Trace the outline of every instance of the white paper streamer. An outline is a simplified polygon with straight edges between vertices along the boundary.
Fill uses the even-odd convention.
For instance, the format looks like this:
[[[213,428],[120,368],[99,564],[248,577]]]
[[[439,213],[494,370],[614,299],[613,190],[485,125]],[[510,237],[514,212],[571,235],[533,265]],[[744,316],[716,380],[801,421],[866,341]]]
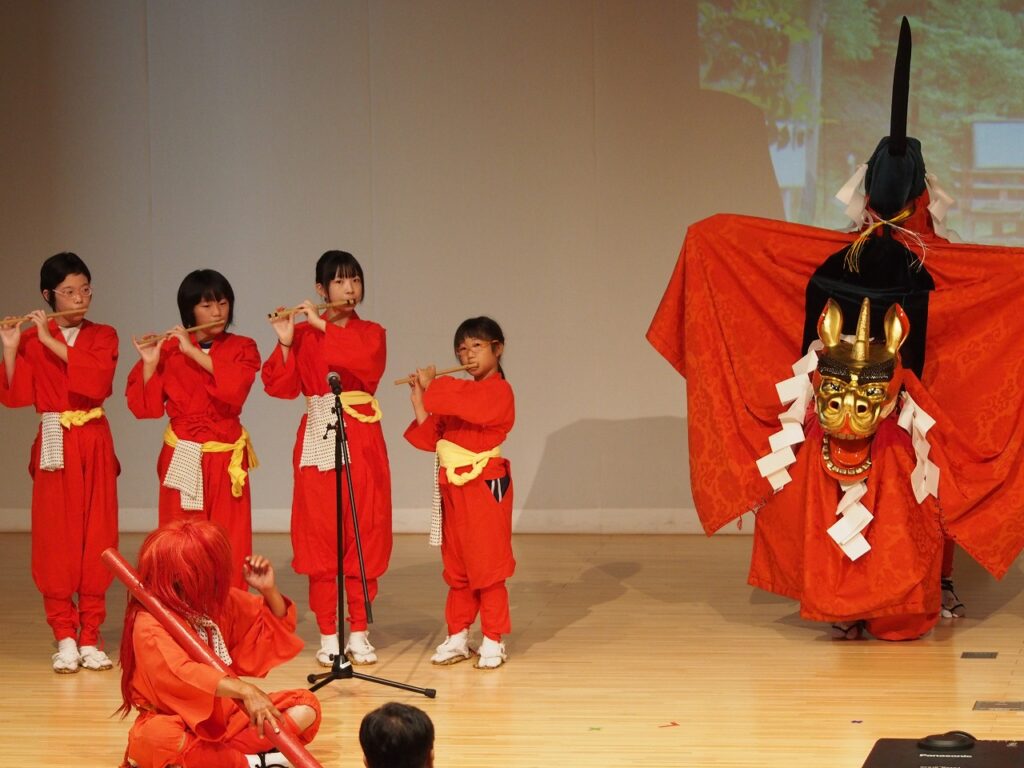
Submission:
[[[761,476],[767,479],[776,493],[792,480],[787,468],[797,461],[793,447],[804,441],[803,421],[808,402],[813,395],[810,375],[817,367],[817,350],[823,346],[819,340],[810,345],[808,353],[792,365],[794,376],[777,383],[776,388],[781,404],[790,406],[779,417],[782,429],[768,437],[771,451],[756,461]]]
[[[865,481],[859,481],[851,484],[839,484],[844,492],[837,505],[836,514],[841,519],[828,529],[828,534],[853,562],[870,550],[870,545],[862,533],[873,519],[873,514],[860,500],[868,489]]]
[[[902,393],[902,408],[897,424],[911,435],[917,463],[911,475],[911,482],[917,503],[921,503],[930,495],[938,499],[940,469],[929,459],[930,445],[927,439],[927,433],[935,425],[935,419],[918,405],[906,391]]]
[[[863,224],[866,207],[866,195],[859,190],[865,177],[868,165],[864,163],[857,167],[853,175],[849,178],[834,196],[845,205],[845,214],[858,229]]]
[[[933,228],[938,236],[948,238],[948,232],[945,222],[947,212],[956,203],[955,199],[939,186],[937,176],[932,173],[925,173],[925,179],[926,187],[929,193],[930,203],[928,207],[932,220]]]

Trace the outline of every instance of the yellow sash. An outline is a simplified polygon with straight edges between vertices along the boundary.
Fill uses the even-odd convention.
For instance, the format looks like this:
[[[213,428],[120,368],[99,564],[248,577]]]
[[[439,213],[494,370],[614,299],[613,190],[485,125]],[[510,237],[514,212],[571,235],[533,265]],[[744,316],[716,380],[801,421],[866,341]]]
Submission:
[[[382,417],[382,413],[377,399],[372,395],[366,392],[354,390],[352,391],[343,391],[340,396],[343,411],[351,417],[362,423],[375,423],[380,421]],[[356,410],[351,406],[364,405],[370,404],[373,411],[372,415],[366,415]],[[329,394],[323,397],[332,397]]]
[[[64,411],[60,413],[60,422],[63,427],[68,429],[72,426],[81,426],[90,421],[102,417],[104,413],[103,407],[96,407],[88,411],[74,410]]]
[[[228,468],[228,472],[232,482],[232,495],[240,498],[248,472],[242,467],[243,451],[247,453],[249,469],[256,468],[259,464],[247,430],[243,427],[240,437],[233,443],[227,443],[216,441],[208,441],[201,444],[202,453],[213,453],[228,452],[232,453]],[[164,443],[173,448],[178,444],[178,438],[169,423],[164,434]]]
[[[436,445],[436,450],[440,465],[446,469],[446,475],[449,483],[460,487],[480,475],[490,458],[496,458],[501,456],[500,445],[487,451],[476,453],[445,439],[439,439]],[[468,473],[456,474],[455,468],[471,465],[472,469]]]

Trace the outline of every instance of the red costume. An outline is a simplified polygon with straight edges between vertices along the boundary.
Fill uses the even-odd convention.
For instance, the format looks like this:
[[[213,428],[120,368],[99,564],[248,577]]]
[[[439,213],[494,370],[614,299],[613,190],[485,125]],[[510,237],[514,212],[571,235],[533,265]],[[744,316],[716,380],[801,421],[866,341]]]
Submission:
[[[774,385],[792,376],[789,365],[800,357],[805,288],[812,273],[829,256],[850,243],[857,235],[741,216],[717,215],[690,227],[674,273],[647,335],[650,342],[687,380],[689,440],[693,497],[702,523],[709,534],[750,509],[758,512],[750,583],[801,600],[801,613],[808,618],[840,622],[867,619],[874,634],[896,640],[919,635],[931,625],[939,609],[939,582],[944,532],[996,577],[1002,577],[1024,544],[1024,424],[1022,420],[1024,315],[1015,309],[1024,286],[1019,249],[949,243],[935,235],[927,213],[927,192],[915,201],[912,216],[900,225],[920,236],[905,243],[925,263],[935,282],[928,310],[928,353],[921,380],[904,370],[904,389],[936,423],[927,434],[931,460],[938,468],[938,498],[916,499],[910,483],[915,459],[910,436],[895,426],[896,413],[880,426],[871,455],[874,462],[865,499],[875,517],[865,535],[872,549],[853,562],[823,533],[836,519],[837,484],[820,471],[821,430],[813,422],[790,470],[793,480],[776,494],[754,462],[770,451],[769,436],[779,429],[780,400]]]
[[[441,549],[445,581],[450,587],[446,607],[448,634],[454,635],[471,625],[479,611],[483,634],[495,640],[511,631],[506,580],[513,575],[515,567],[511,544],[511,525],[513,494],[509,462],[503,458],[490,458],[478,477],[460,486],[449,482],[445,468],[441,467],[438,477],[442,495],[443,513]],[[404,433],[406,438],[414,447],[435,452],[438,440],[444,439],[475,453],[487,451],[502,444],[515,421],[513,390],[500,373],[477,382],[445,377],[436,378],[424,392],[423,404],[430,416],[420,425],[414,420]],[[486,481],[506,478],[510,479],[499,503]],[[456,475],[467,473],[471,467],[455,468]]]
[[[130,731],[127,757],[141,768],[164,768],[170,764],[193,768],[243,768],[249,764],[244,756],[273,749],[267,738],[260,738],[244,710],[229,700],[214,695],[224,674],[212,667],[192,660],[155,618],[142,609],[135,620],[132,636],[135,664],[130,686],[130,703],[140,712]],[[294,657],[304,645],[295,635],[296,611],[290,600],[285,617],[275,618],[262,597],[232,588],[224,614],[217,621],[232,660],[231,669],[240,676],[264,677],[272,668]],[[308,705],[316,711],[316,722],[301,733],[286,714],[283,726],[295,732],[303,743],[310,743],[319,728],[320,710],[317,698],[305,689],[269,693],[279,711],[298,705]]]
[[[243,429],[239,417],[260,365],[259,351],[254,341],[247,337],[225,333],[214,338],[208,353],[213,364],[212,375],[182,353],[178,341],[172,338],[164,342],[157,367],[149,381],[144,384],[141,359],[129,374],[126,393],[129,408],[137,418],[161,418],[166,411],[174,434],[181,441],[234,443],[242,437]],[[157,472],[161,482],[159,490],[159,526],[174,520],[200,516],[218,523],[225,529],[232,547],[232,569],[236,586],[245,586],[241,576],[243,559],[251,553],[252,536],[250,488],[246,481],[235,496],[229,469],[232,452],[202,452],[202,510],[183,509],[180,491],[164,485],[174,449],[165,442],[158,458]],[[247,451],[242,454],[242,469],[248,471],[250,465]]]
[[[386,351],[385,328],[353,314],[344,327],[328,322],[324,333],[305,323],[296,326],[288,360],[284,360],[280,344],[263,365],[262,375],[265,391],[272,396],[287,399],[330,395],[327,373],[339,373],[343,392],[374,394],[385,369]],[[294,486],[291,525],[294,571],[310,576],[310,606],[316,615],[321,634],[335,634],[337,618],[336,490],[334,469],[321,470],[316,466],[300,466],[308,415],[300,420],[293,456]],[[391,472],[380,422],[362,422],[346,411],[344,418],[367,584],[371,601],[377,593],[377,579],[387,570],[392,548]],[[351,631],[364,631],[367,626],[348,492],[343,478],[342,493],[345,590]],[[373,417],[373,406],[369,403],[347,406],[364,417]],[[327,436],[326,445],[333,446],[333,432]]]
[[[105,617],[105,593],[112,577],[99,560],[99,554],[118,540],[116,479],[120,471],[107,419],[101,415],[78,426],[62,427],[64,469],[46,470],[40,468],[41,429],[32,447],[29,471],[33,478],[32,509],[32,576],[43,597],[47,619],[56,639],[73,638],[81,645],[98,645],[99,629]],[[100,406],[112,391],[112,382],[118,356],[118,337],[112,327],[83,320],[72,346],[67,346],[67,364],[40,342],[35,326],[23,333],[17,355],[13,380],[8,386],[7,377],[0,371],[0,402],[9,407],[34,406],[39,413],[91,410]],[[55,321],[49,322],[49,330],[59,344],[65,341]],[[78,593],[78,607],[72,600]]]

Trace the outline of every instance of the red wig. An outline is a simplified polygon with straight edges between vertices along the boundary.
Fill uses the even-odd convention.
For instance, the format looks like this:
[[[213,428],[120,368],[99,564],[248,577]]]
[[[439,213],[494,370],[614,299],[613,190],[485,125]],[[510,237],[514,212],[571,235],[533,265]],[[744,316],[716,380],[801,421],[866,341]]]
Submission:
[[[218,524],[206,520],[192,521],[178,520],[154,531],[144,540],[139,554],[138,574],[145,587],[169,609],[187,621],[193,615],[204,615],[217,622],[227,602],[231,579],[231,548],[224,531]],[[125,618],[120,651],[122,706],[118,711],[125,717],[131,710],[131,683],[135,667],[133,636],[136,615],[146,609],[136,599],[129,597]]]

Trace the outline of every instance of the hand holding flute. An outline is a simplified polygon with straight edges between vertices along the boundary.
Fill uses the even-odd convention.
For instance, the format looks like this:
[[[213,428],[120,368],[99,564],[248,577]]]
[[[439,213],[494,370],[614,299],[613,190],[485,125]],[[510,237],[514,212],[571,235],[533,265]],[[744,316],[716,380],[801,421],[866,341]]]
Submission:
[[[8,316],[0,320],[0,341],[5,349],[11,349],[16,350],[20,344],[21,336],[21,326],[28,322],[35,323],[40,341],[52,348],[51,342],[52,338],[49,327],[49,319],[77,316],[79,320],[84,316],[86,308],[47,313],[43,310],[35,310],[25,315],[17,316]]]
[[[44,325],[46,320],[57,318],[75,316],[84,316],[87,310],[84,308],[78,309],[46,313],[42,310],[35,310],[27,314],[19,316],[8,316],[0,320],[0,329],[6,330],[11,327],[19,327],[29,321],[35,322],[38,326],[41,321]]]
[[[9,355],[12,361],[21,342],[21,326],[29,316],[9,316],[0,321],[0,340],[5,351],[9,350]]]
[[[294,340],[295,316],[301,314],[305,315],[310,326],[321,332],[326,332],[327,321],[333,321],[337,317],[322,318],[319,313],[327,309],[353,308],[357,304],[357,299],[348,299],[314,305],[307,299],[297,306],[290,308],[280,307],[275,311],[268,314],[268,320],[277,334],[286,360],[288,352]]]
[[[26,321],[31,320],[35,314],[44,315],[40,309],[31,314],[22,316],[8,316],[0,321],[0,339],[5,349],[16,350],[20,344],[21,336],[21,327]],[[41,322],[45,326],[45,319]],[[38,321],[36,326],[39,327]]]
[[[296,314],[306,314],[309,323],[320,331],[324,331],[327,323],[320,317],[316,307],[307,299],[297,306],[290,309],[280,308],[274,312],[268,314],[268,320],[278,336],[279,343],[286,355],[294,340],[295,318]]]

